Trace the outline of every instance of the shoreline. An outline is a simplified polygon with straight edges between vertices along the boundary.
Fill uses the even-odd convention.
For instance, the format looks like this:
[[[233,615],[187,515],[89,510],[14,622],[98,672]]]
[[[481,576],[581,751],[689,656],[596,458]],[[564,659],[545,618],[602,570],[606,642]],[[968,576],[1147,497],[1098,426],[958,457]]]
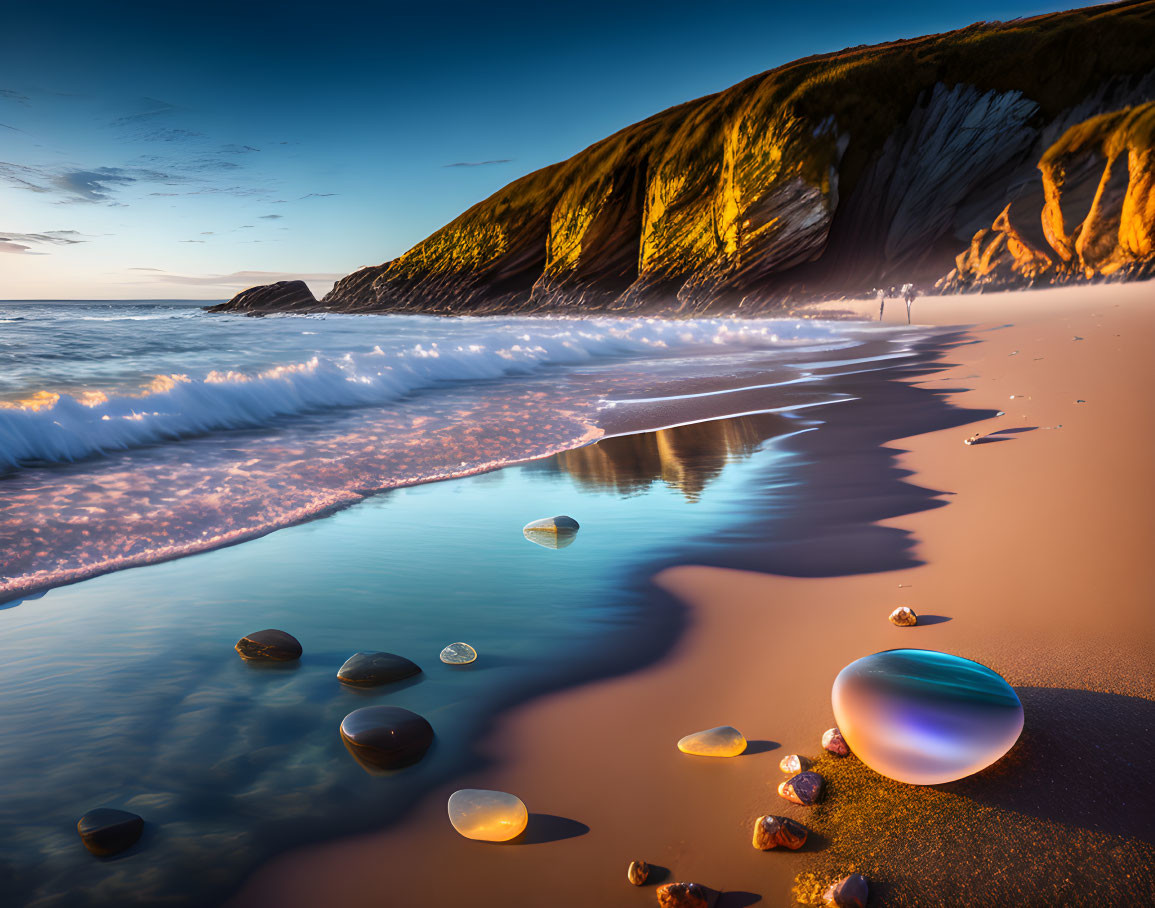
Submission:
[[[781,380],[753,388],[732,388],[735,375],[663,376],[654,387],[669,388],[675,395],[685,388],[708,389],[699,400],[639,400],[628,396],[639,389],[623,386],[624,399],[615,401],[597,400],[620,389],[608,381],[572,401],[558,400],[551,410],[536,399],[543,384],[579,381],[569,364],[544,362],[526,383],[510,385],[500,404],[483,401],[473,418],[482,431],[457,431],[460,450],[455,455],[440,440],[417,449],[391,443],[393,439],[427,430],[422,391],[453,395],[465,379],[430,380],[397,400],[374,427],[372,406],[338,408],[332,431],[349,433],[334,439],[299,428],[313,417],[308,409],[295,412],[271,441],[285,450],[272,457],[302,463],[312,460],[325,467],[303,488],[281,486],[284,477],[264,466],[263,434],[271,427],[255,425],[188,436],[171,448],[142,444],[68,462],[32,465],[3,474],[9,506],[0,511],[0,529],[8,530],[9,569],[0,579],[0,604],[13,605],[52,589],[125,569],[161,563],[259,539],[275,531],[321,519],[378,495],[405,488],[473,476],[530,463],[591,444],[601,438],[657,430],[698,420],[714,419],[741,409],[732,402],[746,400],[760,413],[777,386],[788,401],[823,401],[823,395],[785,387],[798,380]],[[176,508],[162,520],[108,507],[100,514],[103,525],[116,527],[130,545],[99,548],[69,528],[89,504],[78,485],[103,482],[139,495],[181,495],[157,461],[170,454],[187,458],[180,466],[189,487],[224,487],[220,500],[203,505],[221,516],[190,524],[187,514]],[[799,343],[798,361],[821,371],[837,353],[818,327],[813,338],[790,338]],[[899,335],[835,337],[866,357],[886,351]],[[22,530],[37,518],[54,531],[31,546]],[[227,442],[237,449],[226,473],[214,469],[216,450]],[[245,474],[249,485],[270,485],[264,496],[228,484],[238,474]],[[782,355],[783,351],[748,346],[743,352],[749,357]],[[373,451],[373,456],[341,460],[344,450]],[[602,372],[615,364],[614,356],[591,360]],[[729,367],[742,374],[758,374],[749,361]],[[799,319],[778,319],[784,330],[801,327]],[[780,362],[767,361],[768,375],[785,371]],[[714,318],[703,323],[717,328],[726,324]],[[394,470],[393,461],[404,461],[407,466]],[[492,375],[477,380],[488,385]],[[42,495],[42,486],[55,486]]]
[[[903,447],[883,452],[892,479],[944,491],[922,494],[922,507],[880,516],[863,488],[867,524],[915,563],[874,565],[881,570],[787,576],[750,569],[759,547],[735,555],[722,537],[705,557],[658,573],[655,596],[685,613],[689,628],[665,658],[639,671],[546,696],[502,714],[482,746],[492,765],[424,796],[405,821],[380,833],[290,852],[256,873],[232,900],[239,905],[260,894],[284,905],[315,905],[318,897],[369,906],[380,892],[428,901],[452,897],[466,876],[475,905],[530,903],[544,895],[556,905],[653,903],[652,887],[635,890],[623,880],[627,863],[639,858],[726,893],[718,905],[786,904],[798,874],[854,864],[875,879],[891,904],[925,904],[926,888],[953,881],[951,866],[975,869],[963,850],[934,850],[942,830],[926,826],[918,873],[902,875],[884,855],[911,856],[898,840],[867,842],[783,802],[772,791],[785,753],[819,754],[818,737],[830,724],[829,683],[841,665],[868,652],[901,646],[941,649],[988,663],[1017,687],[1042,690],[1025,696],[1028,732],[1007,758],[950,792],[965,821],[983,815],[996,831],[981,833],[997,850],[981,857],[998,869],[974,897],[1037,899],[1046,875],[1072,878],[1085,889],[1051,890],[1073,904],[1107,904],[1144,879],[1127,879],[1120,860],[1150,855],[1151,758],[1143,752],[1144,728],[1135,728],[1133,745],[1114,726],[1149,725],[1154,691],[1144,672],[1153,651],[1151,618],[1141,606],[1154,578],[1141,549],[1152,536],[1151,484],[1144,465],[1155,431],[1144,396],[1153,370],[1142,339],[1151,337],[1150,284],[1097,288],[922,299],[915,303],[916,323],[983,323],[968,346],[955,346],[932,374],[910,374],[902,384],[1005,416],[964,430],[956,425],[890,441]],[[444,796],[458,787],[499,787],[565,824],[530,847],[495,847],[461,840],[444,821]],[[818,845],[794,854],[760,854],[748,846],[751,822],[763,812],[790,815],[820,830]],[[716,763],[679,755],[672,745],[682,733],[732,723],[758,744],[756,753]],[[892,628],[885,616],[900,603],[936,619],[915,629]],[[933,815],[916,788],[905,786],[905,820],[924,824]],[[999,427],[1024,430],[968,448],[962,438]],[[1064,719],[1089,738],[1072,747],[1061,733]],[[1093,466],[1107,439],[1113,439],[1111,470]],[[853,789],[842,788],[824,812],[855,802]],[[1111,780],[1123,781],[1131,813],[1116,803]],[[1096,736],[1124,752],[1115,755],[1090,751]],[[1025,809],[1043,837],[1023,840]],[[1094,849],[1101,863],[1085,872],[1083,847]],[[1039,742],[1080,756],[1059,762]],[[1053,690],[1074,692],[1045,705]],[[1106,512],[1102,501],[1121,502],[1117,513]],[[1109,611],[1096,606],[1109,588]]]
[[[498,717],[532,697],[619,675],[667,654],[681,631],[679,607],[649,598],[630,578],[634,567],[683,548],[685,539],[721,533],[747,497],[746,488],[790,436],[804,437],[815,411],[765,412],[827,399],[840,414],[851,383],[882,381],[864,365],[839,366],[828,346],[820,345],[801,357],[822,372],[852,371],[811,384],[762,388],[719,369],[700,382],[672,369],[614,416],[615,430],[668,415],[712,415],[710,422],[613,438],[520,466],[453,482],[416,485],[254,541],[50,590],[40,601],[0,611],[6,656],[0,680],[9,690],[4,717],[9,732],[0,759],[6,771],[5,828],[15,835],[2,876],[31,904],[123,904],[151,904],[178,891],[183,904],[215,904],[263,861],[303,845],[379,828],[383,820],[408,816],[424,790],[494,765],[494,757],[476,746]],[[368,702],[400,704],[427,716],[438,738],[427,758],[395,780],[371,778],[350,758],[334,731],[343,716]],[[70,818],[80,804],[113,804],[146,816],[146,835],[140,847],[107,866],[75,851]],[[412,656],[426,671],[418,683],[368,692],[345,690],[332,673],[354,651],[378,648]],[[232,646],[238,636],[261,625],[285,628],[300,639],[306,654],[289,671],[263,672],[240,663]],[[544,551],[520,537],[526,519],[548,512],[577,514],[584,522],[579,544],[560,553]],[[436,660],[441,647],[453,639],[469,639],[484,656],[474,670],[456,671]],[[910,347],[906,332],[853,346],[855,357]],[[683,401],[657,397],[693,385],[709,396]],[[735,409],[757,409],[761,416],[724,417]],[[49,707],[58,721],[41,721]]]

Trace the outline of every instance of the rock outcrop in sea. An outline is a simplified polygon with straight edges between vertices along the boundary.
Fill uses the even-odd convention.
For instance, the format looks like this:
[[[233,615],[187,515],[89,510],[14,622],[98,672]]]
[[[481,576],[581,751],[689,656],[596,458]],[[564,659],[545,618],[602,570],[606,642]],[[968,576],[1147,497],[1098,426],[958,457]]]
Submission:
[[[342,279],[315,305],[299,290],[282,306],[271,288],[251,288],[217,310],[463,313],[533,312],[698,313],[773,311],[797,302],[912,282],[926,288],[955,268],[943,287],[964,290],[986,281],[1087,279],[1107,275],[1146,276],[1155,257],[1153,145],[1141,106],[1155,99],[1155,0],[1141,0],[998,23],[981,23],[953,32],[805,58],[749,79],[720,93],[674,107],[620,131],[571,157],[514,181],[393,261],[361,269]],[[1102,187],[1093,208],[1087,186]]]
[[[249,314],[263,314],[269,312],[309,311],[319,309],[320,305],[312,292],[304,282],[299,280],[288,280],[266,285],[260,285],[247,289],[234,297],[225,304],[209,307],[209,311],[231,311]]]

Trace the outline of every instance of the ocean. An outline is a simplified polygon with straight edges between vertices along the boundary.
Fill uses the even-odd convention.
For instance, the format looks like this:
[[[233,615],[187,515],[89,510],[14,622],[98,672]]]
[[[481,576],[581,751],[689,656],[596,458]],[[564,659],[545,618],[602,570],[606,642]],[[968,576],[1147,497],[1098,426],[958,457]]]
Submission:
[[[811,320],[467,319],[378,316],[245,317],[207,315],[193,304],[159,302],[13,303],[0,306],[0,592],[0,868],[0,889],[18,904],[54,906],[217,904],[261,862],[292,847],[377,828],[403,816],[431,786],[488,760],[477,744],[500,711],[532,695],[641,666],[665,653],[680,631],[678,609],[653,597],[646,566],[672,558],[692,542],[722,538],[754,500],[796,485],[798,464],[782,443],[821,426],[818,415],[849,395],[829,386],[833,378],[912,360],[923,331]],[[369,774],[344,751],[336,727],[350,710],[379,702],[413,708],[433,724],[436,744],[420,764],[388,775]],[[92,860],[75,836],[77,817],[98,805],[131,809],[147,819],[143,841],[116,860]],[[404,654],[424,669],[415,679],[367,692],[340,686],[334,672],[355,651]],[[306,651],[299,663],[270,669],[243,663],[231,648],[239,636],[275,626],[297,635]],[[583,525],[573,545],[553,551],[525,540],[520,527],[533,519],[565,512]],[[462,671],[438,662],[440,648],[459,639],[476,646],[480,659]]]
[[[821,401],[821,378],[810,367],[833,353],[885,343],[891,352],[872,350],[870,356],[908,356],[906,331],[826,321],[709,319],[434,318],[415,316],[246,317],[208,314],[192,303],[9,303],[0,307],[0,474],[5,478],[0,510],[0,548],[7,552],[0,582],[0,600],[122,567],[149,563],[238,542],[354,503],[385,489],[476,473],[574,448],[604,435],[608,426],[659,428],[668,409],[684,404],[683,388],[715,399],[698,402],[712,414],[742,400],[728,389],[753,381],[760,387],[809,383]]]

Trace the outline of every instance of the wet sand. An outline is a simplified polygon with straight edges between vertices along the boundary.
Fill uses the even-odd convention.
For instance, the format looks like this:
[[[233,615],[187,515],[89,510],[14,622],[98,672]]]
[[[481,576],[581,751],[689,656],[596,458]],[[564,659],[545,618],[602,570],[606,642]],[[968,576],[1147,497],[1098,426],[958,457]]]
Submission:
[[[854,868],[876,881],[874,902],[890,904],[1143,904],[1151,901],[1155,860],[1153,617],[1155,506],[1150,465],[1155,419],[1149,396],[1155,384],[1155,283],[917,301],[915,323],[975,326],[939,371],[863,387],[853,415],[812,434],[810,498],[767,486],[765,498],[753,499],[733,544],[712,546],[690,562],[666,567],[653,578],[653,602],[686,628],[665,658],[634,673],[544,697],[506,714],[483,743],[486,769],[434,790],[391,830],[286,854],[251,877],[234,904],[321,905],[654,905],[653,884],[635,890],[625,879],[626,864],[636,858],[719,891],[718,906],[782,905],[811,900],[824,882]],[[838,669],[859,656],[896,646],[939,649],[985,662],[1017,688],[1027,713],[1025,734],[1005,760],[966,781],[925,788],[888,783],[851,758],[822,761],[832,789],[823,807],[807,810],[777,797],[778,759],[791,752],[818,757],[821,732],[832,724],[829,687]],[[519,794],[532,814],[526,837],[506,846],[469,842],[456,835],[444,816],[447,795],[461,787],[495,788]],[[753,820],[766,812],[795,817],[816,831],[799,853],[759,853],[749,845]],[[735,724],[752,743],[746,756],[716,760],[683,756],[674,745],[683,734],[720,724]],[[793,507],[813,509],[802,539],[778,540],[756,532],[768,507]],[[930,393],[988,419],[924,432]],[[894,628],[885,618],[899,604],[912,606],[924,619],[916,628]],[[980,445],[964,446],[964,437],[997,432]],[[902,304],[890,303],[888,317],[906,321]],[[877,303],[864,302],[857,311],[877,317]]]

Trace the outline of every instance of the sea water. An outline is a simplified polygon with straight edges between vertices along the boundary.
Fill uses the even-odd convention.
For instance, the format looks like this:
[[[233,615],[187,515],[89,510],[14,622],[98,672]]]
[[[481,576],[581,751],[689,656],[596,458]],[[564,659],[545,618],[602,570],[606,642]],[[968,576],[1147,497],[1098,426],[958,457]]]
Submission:
[[[814,360],[878,341],[888,331],[820,321],[711,319],[686,321],[651,319],[434,318],[415,316],[341,316],[252,318],[207,314],[195,306],[166,303],[25,303],[0,306],[0,547],[0,599],[123,567],[148,563],[241,541],[355,502],[387,488],[475,473],[579,446],[600,437],[616,401],[648,396],[655,388],[750,374],[769,384],[807,380]]]
[[[642,608],[646,564],[733,521],[748,503],[750,482],[774,459],[777,440],[810,427],[796,408],[833,398],[820,376],[908,351],[908,336],[824,323],[773,320],[674,322],[646,319],[439,319],[341,316],[252,319],[210,316],[186,304],[11,304],[0,311],[0,392],[9,406],[0,410],[0,529],[8,603],[0,612],[0,886],[15,905],[214,904],[258,863],[288,847],[372,829],[397,819],[435,783],[485,764],[475,745],[497,711],[528,696],[658,658],[678,631],[676,613],[656,617]],[[401,706],[425,716],[435,729],[435,743],[421,763],[393,774],[370,775],[345,752],[336,729],[348,711],[375,703]],[[147,821],[143,841],[117,860],[96,861],[80,846],[74,823],[86,811],[104,805],[136,811]],[[335,672],[351,654],[376,650],[399,653],[423,667],[422,675],[384,688],[357,691],[337,682]],[[633,407],[658,419],[702,395],[717,395],[721,411],[759,413],[605,438]],[[231,648],[240,635],[267,627],[287,629],[304,644],[299,664],[265,667],[244,664]],[[565,513],[582,524],[574,544],[554,551],[526,541],[520,528],[534,518]],[[462,668],[441,664],[439,650],[460,639],[478,648],[478,661]]]

